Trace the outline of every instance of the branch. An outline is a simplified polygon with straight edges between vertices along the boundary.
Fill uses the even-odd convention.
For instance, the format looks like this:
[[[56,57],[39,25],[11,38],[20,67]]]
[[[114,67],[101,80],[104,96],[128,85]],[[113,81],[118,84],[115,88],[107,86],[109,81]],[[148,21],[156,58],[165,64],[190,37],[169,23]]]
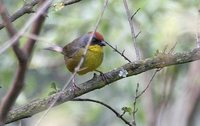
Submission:
[[[44,5],[40,7],[37,11],[34,16],[30,17],[28,21],[27,19],[27,21],[23,27],[24,28],[21,28],[17,34],[16,34],[10,39],[3,44],[0,48],[0,54],[4,52],[5,51],[15,43],[15,41],[21,37],[31,25],[38,17],[44,10],[46,10],[47,7],[49,7],[49,3],[50,5],[53,0],[47,0]],[[71,4],[71,2],[70,2],[71,0],[68,0],[69,4]]]
[[[110,110],[119,118],[126,124],[130,126],[133,126],[129,123],[131,122],[129,122],[120,114],[114,109],[110,106],[100,101],[91,99],[75,98],[77,99],[73,99],[72,101],[85,101],[97,103],[104,106]]]
[[[197,48],[189,52],[172,54],[160,54],[154,57],[145,59],[145,60],[136,61],[131,63],[128,63],[116,69],[109,72],[105,73],[105,76],[107,76],[107,80],[106,81],[100,76],[95,76],[90,80],[81,84],[79,84],[80,90],[78,90],[73,93],[69,90],[65,90],[60,97],[56,105],[58,105],[73,99],[77,97],[97,89],[103,88],[105,86],[111,84],[111,83],[124,78],[142,73],[149,70],[154,69],[166,67],[168,66],[181,64],[190,62],[195,61],[200,59],[200,49]],[[33,115],[42,111],[46,110],[49,106],[55,99],[59,93],[50,96],[46,98],[40,99],[35,100],[23,106],[11,110],[8,116],[6,123],[8,123],[25,118],[29,117]],[[126,77],[122,76],[119,76],[119,74],[122,70],[127,71],[127,75]]]
[[[19,47],[18,42],[19,42],[17,38],[14,45],[13,44],[13,49],[19,62],[19,67],[18,67],[14,81],[11,87],[3,98],[1,103],[0,106],[0,126],[3,126],[6,120],[7,115],[9,111],[15,102],[24,85],[24,79],[26,68],[26,59],[24,54],[20,48]],[[16,34],[16,31],[11,23],[11,22],[8,17],[8,13],[6,8],[4,5],[2,0],[0,0],[0,11],[4,25],[5,25],[8,32],[11,38],[12,37]]]
[[[30,55],[32,51],[35,42],[36,41],[32,39],[28,39],[27,46],[26,45],[22,53],[22,51],[19,47],[17,41],[18,43],[18,39],[16,39],[16,41],[14,45],[13,46],[15,52],[19,60],[19,66],[16,73],[16,76],[12,85],[8,92],[3,99],[1,103],[0,110],[0,126],[3,126],[5,122],[9,111],[15,102],[24,85],[25,74],[26,74],[27,69],[27,65],[29,58],[30,60]],[[6,9],[2,2],[0,1],[1,14],[4,22],[6,22],[5,25],[11,37],[13,37],[16,33],[16,32],[9,19],[8,18],[6,11]],[[39,34],[43,21],[44,23],[44,18],[41,13],[41,15],[38,16],[38,20],[37,18],[33,25],[32,34]],[[24,51],[27,55],[26,54],[27,58],[24,58]],[[42,5],[42,2],[41,3]]]
[[[134,15],[132,17],[129,10],[128,5],[126,0],[123,0],[125,9],[127,14],[128,20],[131,30],[131,37],[132,35],[133,44],[135,51],[136,56],[136,60],[140,60],[140,56],[139,51],[136,44],[136,37],[134,29],[134,25],[133,24],[132,19]],[[135,14],[139,11],[138,9]]]
[[[139,83],[137,83],[136,91],[133,104],[133,112],[132,110],[133,121],[132,122],[133,126],[136,126],[136,113],[138,110],[138,108],[136,108],[137,99],[140,98],[136,96],[138,96],[139,88]]]
[[[4,5],[3,1],[1,0],[0,3],[0,11],[4,26],[5,26],[7,30],[10,37],[12,37],[16,34],[16,30],[13,26],[9,18],[9,15],[5,6]],[[18,58],[19,62],[22,62],[26,59],[22,51],[22,50],[19,49],[19,41],[18,38],[15,42],[14,46],[13,44],[13,49],[15,53],[17,58]]]
[[[70,5],[81,1],[83,0],[64,0],[63,2],[65,6]]]
[[[5,51],[14,44],[15,44],[15,41],[21,37],[27,30],[27,29],[31,27],[33,22],[35,22],[41,14],[43,14],[47,8],[49,8],[50,5],[53,0],[46,0],[42,6],[39,6],[41,7],[37,9],[37,11],[34,16],[30,17],[24,25],[19,31],[17,34],[16,34],[2,45],[0,49],[0,54],[4,52]]]
[[[9,17],[11,18],[9,18],[11,22],[13,22],[19,18],[26,14],[29,14],[35,12],[33,9],[34,6],[38,4],[40,0],[33,0],[29,3],[25,3],[22,8],[21,8],[15,12],[12,16]],[[65,6],[76,3],[81,1],[83,0],[64,0],[64,4]],[[0,24],[0,30],[5,27],[4,24]]]
[[[24,81],[27,65],[26,63],[22,63],[17,69],[17,71],[15,75],[14,81],[11,87],[8,91],[6,95],[3,98],[1,102],[0,111],[0,126],[4,125],[7,116],[9,111],[15,102],[15,101],[22,89],[24,85]]]

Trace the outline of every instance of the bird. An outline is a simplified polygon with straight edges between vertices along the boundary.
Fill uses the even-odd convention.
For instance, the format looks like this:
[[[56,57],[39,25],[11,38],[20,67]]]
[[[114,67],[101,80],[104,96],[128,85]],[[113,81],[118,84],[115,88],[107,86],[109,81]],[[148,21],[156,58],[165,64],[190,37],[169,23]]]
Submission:
[[[58,52],[64,55],[64,58],[65,64],[68,70],[72,73],[74,72],[81,59],[83,56],[85,49],[85,48],[91,37],[92,37],[91,41],[86,54],[85,55],[84,60],[80,68],[77,72],[78,75],[83,75],[88,73],[89,72],[96,71],[97,69],[101,64],[103,60],[104,54],[103,47],[106,46],[106,42],[107,43],[104,39],[103,35],[97,31],[93,33],[92,31],[91,31],[75,39],[74,40],[63,47],[58,46],[56,45],[45,48],[47,50]]]

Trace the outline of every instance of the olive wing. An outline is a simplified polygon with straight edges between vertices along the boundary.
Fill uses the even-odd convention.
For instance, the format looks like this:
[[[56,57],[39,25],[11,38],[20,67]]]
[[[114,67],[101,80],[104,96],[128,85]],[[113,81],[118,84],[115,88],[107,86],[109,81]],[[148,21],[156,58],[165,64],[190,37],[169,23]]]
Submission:
[[[81,39],[83,38],[80,37],[74,40],[70,43],[66,45],[63,49],[63,54],[68,58],[72,58],[80,49],[85,47],[86,44],[83,42],[81,42]]]

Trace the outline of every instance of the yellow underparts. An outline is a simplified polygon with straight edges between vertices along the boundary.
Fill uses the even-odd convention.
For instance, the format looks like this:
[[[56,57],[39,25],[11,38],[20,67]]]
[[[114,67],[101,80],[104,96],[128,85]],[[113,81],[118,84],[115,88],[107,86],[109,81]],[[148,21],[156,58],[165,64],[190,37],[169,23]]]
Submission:
[[[80,69],[77,73],[80,75],[82,75],[88,73],[88,72],[96,70],[97,67],[99,67],[103,60],[103,48],[101,46],[97,45],[93,45],[89,46],[87,53],[85,57],[85,59]],[[67,58],[69,59],[65,60],[66,65],[70,72],[74,72],[75,67],[78,65],[83,54],[84,50],[84,48],[82,48],[71,58]]]

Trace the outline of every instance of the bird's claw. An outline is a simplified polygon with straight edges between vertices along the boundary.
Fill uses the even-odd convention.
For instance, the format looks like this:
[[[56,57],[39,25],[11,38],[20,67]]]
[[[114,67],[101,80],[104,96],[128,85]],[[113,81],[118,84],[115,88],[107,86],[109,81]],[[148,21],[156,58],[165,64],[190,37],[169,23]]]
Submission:
[[[75,91],[80,90],[81,90],[81,88],[77,86],[74,79],[73,79],[70,84],[69,87],[70,92],[74,92],[73,93],[75,96]]]
[[[76,90],[80,90],[82,89],[75,84],[76,83],[72,83],[72,87],[74,91]]]
[[[103,81],[106,81],[104,82],[109,83],[109,78],[108,80],[109,77],[102,72],[98,70],[94,70],[97,72],[99,72],[101,77],[102,77]],[[95,75],[94,74],[94,76],[95,76]]]

